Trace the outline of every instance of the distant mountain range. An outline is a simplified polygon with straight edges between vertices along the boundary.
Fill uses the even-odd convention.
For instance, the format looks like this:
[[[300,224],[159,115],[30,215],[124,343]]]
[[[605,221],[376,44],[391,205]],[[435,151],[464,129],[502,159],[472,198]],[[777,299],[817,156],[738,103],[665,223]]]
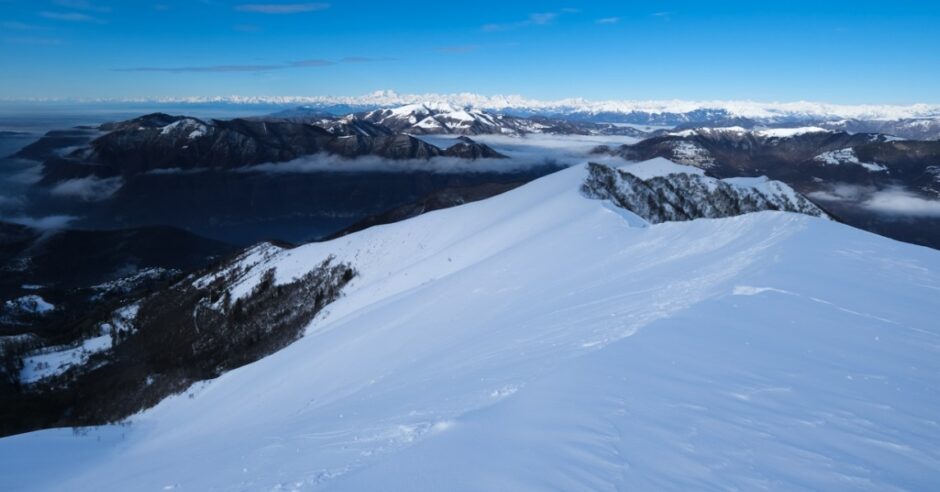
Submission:
[[[803,102],[793,103],[761,103],[745,101],[604,101],[598,102],[576,99],[542,101],[512,96],[487,97],[471,94],[439,94],[405,95],[385,91],[355,98],[301,98],[278,100],[280,104],[304,104],[300,108],[283,111],[284,115],[309,113],[329,116],[341,113],[356,113],[360,120],[386,124],[391,127],[417,134],[449,133],[470,134],[497,133],[513,134],[528,133],[616,134],[642,136],[613,124],[688,128],[704,126],[716,127],[739,126],[750,129],[813,126],[856,133],[881,133],[911,139],[940,139],[940,105],[839,105]],[[595,123],[601,127],[581,126]],[[232,102],[245,102],[233,98]]]
[[[441,103],[421,103],[336,116],[315,107],[304,106],[275,113],[269,117],[321,126],[335,132],[347,132],[373,135],[391,132],[402,132],[414,135],[434,135],[445,134],[468,135],[485,135],[489,134],[519,136],[527,134],[598,135],[622,135],[638,137],[647,136],[647,132],[625,125],[572,120],[561,117],[549,117],[536,115],[516,116]]]
[[[370,156],[390,161],[451,157],[472,162],[478,159],[501,159],[507,156],[470,136],[495,135],[518,137],[531,134],[568,135],[626,135],[642,140],[615,148],[599,146],[594,154],[617,156],[632,162],[660,157],[700,168],[716,178],[767,176],[788,183],[837,218],[855,226],[911,242],[940,248],[936,214],[917,211],[903,221],[881,205],[897,206],[896,193],[904,193],[903,199],[926,200],[928,209],[940,196],[940,140],[902,138],[895,135],[857,131],[872,126],[898,133],[930,133],[939,128],[933,119],[917,125],[907,121],[829,121],[810,126],[767,126],[745,117],[728,118],[729,111],[693,110],[682,115],[683,120],[706,119],[740,124],[735,126],[693,126],[690,122],[664,128],[623,123],[596,123],[580,120],[503,114],[443,103],[428,102],[336,116],[312,107],[291,108],[268,116],[227,120],[210,120],[156,113],[96,127],[51,132],[17,153],[18,157],[44,161],[42,184],[49,186],[96,186],[115,196],[85,216],[122,217],[121,228],[166,223],[237,244],[245,242],[240,236],[218,235],[212,228],[240,223],[257,231],[256,219],[267,221],[274,215],[292,226],[277,225],[275,232],[305,224],[315,215],[317,224],[303,237],[294,232],[252,236],[248,242],[273,236],[296,242],[336,233],[359,222],[372,220],[399,207],[412,207],[442,191],[478,187],[493,190],[542,175],[550,170],[511,175],[461,173],[459,179],[398,183],[400,198],[391,201],[375,200],[373,186],[353,208],[333,192],[346,177],[332,176],[333,185],[305,176],[293,176],[289,185],[276,178],[259,180],[235,175],[213,176],[205,172],[225,172],[263,164],[276,171],[278,164],[314,154],[333,155],[348,159]],[[198,210],[207,216],[194,223],[179,223],[179,206]],[[425,135],[460,135],[445,149],[419,138]],[[310,181],[296,191],[306,197],[311,189],[322,190],[314,200],[292,195],[295,185]],[[250,210],[242,210],[245,195],[254,197]]]
[[[292,96],[149,98],[113,100],[88,100],[82,102],[117,103],[231,104],[238,105],[298,106],[337,115],[414,105],[448,106],[513,116],[537,116],[606,123],[628,123],[642,125],[753,126],[797,126],[812,123],[831,128],[860,132],[881,132],[909,138],[940,138],[937,122],[940,117],[940,105],[932,104],[890,105],[855,105],[808,102],[700,101],[683,101],[679,100],[657,101],[617,100],[595,101],[578,98],[554,100],[541,100],[514,95],[485,96],[471,93],[443,94],[405,94],[384,90],[360,96]]]

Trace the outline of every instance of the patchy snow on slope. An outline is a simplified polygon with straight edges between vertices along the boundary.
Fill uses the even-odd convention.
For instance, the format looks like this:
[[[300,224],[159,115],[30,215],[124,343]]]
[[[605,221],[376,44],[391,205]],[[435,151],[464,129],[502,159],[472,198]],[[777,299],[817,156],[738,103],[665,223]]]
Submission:
[[[846,148],[837,150],[825,152],[815,157],[814,160],[821,162],[827,165],[835,165],[852,164],[861,166],[871,172],[880,172],[888,170],[884,165],[873,163],[861,162],[858,158],[853,148]]]
[[[168,135],[172,133],[187,133],[186,138],[190,140],[201,137],[207,134],[208,128],[204,123],[192,118],[183,118],[160,128],[161,129],[161,135]]]
[[[672,149],[672,157],[676,162],[705,169],[715,166],[715,160],[709,151],[695,142],[685,141],[673,142]]]
[[[42,315],[54,310],[55,306],[47,301],[39,295],[32,294],[9,300],[4,303],[5,312],[17,314],[35,314]]]
[[[823,128],[817,127],[801,127],[797,128],[772,128],[759,130],[754,132],[757,135],[770,138],[788,138],[809,133],[827,133],[830,131]]]
[[[23,358],[23,367],[20,373],[20,380],[24,383],[32,383],[53,376],[61,374],[73,366],[85,365],[92,354],[111,348],[112,344],[111,334],[102,334],[102,335],[84,340],[77,347],[62,347],[43,350],[43,351]]]
[[[334,240],[283,250],[263,248],[245,256],[255,267],[241,277],[244,283],[272,266],[280,283],[302,274],[332,256],[355,267],[358,273],[339,299],[318,315],[303,338],[279,352],[205,383],[191,396],[174,396],[132,418],[127,426],[104,426],[76,436],[68,429],[52,429],[0,439],[0,489],[7,490],[554,490],[877,490],[932,489],[940,480],[940,304],[940,253],[856,230],[833,221],[779,212],[647,225],[636,215],[578,192],[587,171],[578,165],[490,199],[370,229]]]

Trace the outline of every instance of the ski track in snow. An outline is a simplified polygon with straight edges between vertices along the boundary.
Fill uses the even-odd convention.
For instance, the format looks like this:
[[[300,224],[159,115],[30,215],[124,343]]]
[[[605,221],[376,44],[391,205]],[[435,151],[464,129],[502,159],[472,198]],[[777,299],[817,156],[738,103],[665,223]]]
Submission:
[[[277,282],[288,282],[332,255],[360,271],[343,296],[315,318],[305,337],[280,352],[194,388],[130,419],[129,425],[91,429],[83,436],[57,428],[0,440],[0,488],[7,490],[498,490],[687,490],[691,489],[924,490],[940,484],[940,345],[936,286],[940,285],[940,255],[935,251],[892,241],[825,220],[777,212],[649,226],[632,214],[578,193],[585,170],[579,165],[494,198],[274,254],[251,254],[262,266],[243,278],[235,292],[248,292],[268,265],[277,267]]]

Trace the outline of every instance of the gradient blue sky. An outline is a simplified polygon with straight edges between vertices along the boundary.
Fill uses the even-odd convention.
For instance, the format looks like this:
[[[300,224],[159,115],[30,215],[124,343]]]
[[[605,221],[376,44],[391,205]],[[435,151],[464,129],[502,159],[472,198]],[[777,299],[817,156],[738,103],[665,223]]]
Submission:
[[[486,94],[515,94],[544,99],[583,97],[591,99],[747,99],[763,101],[813,100],[840,103],[940,103],[940,1],[658,1],[471,1],[328,1],[323,2],[188,0],[123,1],[95,0],[0,0],[0,98],[55,97],[106,98],[241,95],[356,95],[384,88],[404,93],[465,91]]]

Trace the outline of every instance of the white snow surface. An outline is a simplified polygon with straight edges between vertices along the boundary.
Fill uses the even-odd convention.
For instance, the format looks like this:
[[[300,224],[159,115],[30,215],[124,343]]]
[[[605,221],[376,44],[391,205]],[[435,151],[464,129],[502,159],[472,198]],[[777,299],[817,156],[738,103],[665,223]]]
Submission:
[[[756,131],[755,133],[760,136],[776,138],[786,138],[811,133],[829,133],[829,130],[818,127],[801,127],[797,128],[780,128],[764,129]]]
[[[809,133],[829,133],[830,130],[818,127],[778,128],[769,128],[753,130],[749,130],[739,126],[733,126],[729,127],[703,127],[683,130],[667,133],[670,135],[685,137],[694,136],[698,134],[709,136],[729,135],[736,136],[743,136],[747,134],[751,134],[755,136],[767,138],[788,138]]]
[[[279,283],[313,268],[331,254],[359,270],[344,296],[313,320],[305,337],[276,354],[195,387],[131,418],[128,426],[105,426],[79,436],[64,428],[0,438],[0,490],[227,490],[929,490],[940,480],[940,252],[897,242],[830,221],[781,212],[764,212],[731,218],[652,225],[606,202],[584,198],[578,189],[587,172],[578,165],[494,198],[371,229],[328,242],[249,256],[276,267]]]

